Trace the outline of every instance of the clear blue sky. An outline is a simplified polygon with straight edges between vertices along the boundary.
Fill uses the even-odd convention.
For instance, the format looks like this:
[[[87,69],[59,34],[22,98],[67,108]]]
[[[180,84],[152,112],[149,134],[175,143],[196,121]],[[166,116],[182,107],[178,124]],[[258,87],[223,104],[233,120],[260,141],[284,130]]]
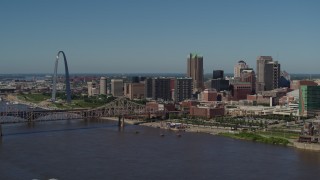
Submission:
[[[189,52],[197,52],[204,56],[204,72],[210,72],[214,69],[222,69],[228,72],[233,72],[233,66],[238,60],[243,59],[252,67],[256,67],[256,57],[260,55],[270,55],[279,60],[283,69],[290,73],[320,73],[320,0],[314,0],[180,0],[100,0],[50,0],[0,0],[0,73],[52,73],[56,54],[60,50],[64,50],[67,56],[71,73],[90,73],[163,72],[182,73],[186,72],[186,59]],[[59,68],[61,73],[63,68],[61,62]]]

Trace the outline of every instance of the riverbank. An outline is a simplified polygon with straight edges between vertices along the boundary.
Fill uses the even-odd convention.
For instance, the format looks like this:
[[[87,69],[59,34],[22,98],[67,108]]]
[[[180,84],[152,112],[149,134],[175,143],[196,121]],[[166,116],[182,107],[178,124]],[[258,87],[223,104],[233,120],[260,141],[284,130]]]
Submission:
[[[317,144],[313,143],[304,143],[295,141],[294,143],[293,141],[293,146],[296,148],[304,150],[319,151],[320,151],[320,145],[318,142]]]
[[[186,124],[186,128],[182,130],[186,132],[201,133],[206,133],[214,135],[219,135],[217,134],[231,132],[231,129],[227,127],[222,127],[210,126],[198,125]],[[170,130],[170,128],[166,126],[167,121],[162,121],[148,122],[140,120],[124,119],[124,122],[127,124],[144,126],[156,128],[166,129]],[[117,117],[104,117],[100,119],[103,119],[115,121],[119,121]]]
[[[262,134],[258,134],[245,132],[234,131],[229,127],[222,127],[210,126],[198,125],[186,124],[186,128],[183,130],[184,132],[201,133],[207,133],[213,135],[217,135],[236,139],[245,140],[264,143],[270,144],[281,145],[298,148],[299,149],[309,150],[316,151],[320,151],[320,145],[316,144],[308,143],[302,143],[295,141],[297,140],[283,138],[279,137],[267,136]],[[170,128],[166,126],[167,121],[163,121],[147,122],[140,120],[124,119],[124,122],[127,124],[144,126],[148,127],[165,129],[170,130]],[[109,120],[118,121],[118,118],[112,117],[114,118],[108,117],[104,118],[101,119],[104,119]]]
[[[286,139],[282,138],[274,137],[270,137],[264,136],[257,134],[249,132],[238,132],[240,133],[235,133],[233,134],[229,133],[225,133],[219,134],[226,137],[234,138],[235,139],[248,140],[256,142],[260,142],[270,144],[280,145],[284,145],[286,146],[291,145],[290,141]]]

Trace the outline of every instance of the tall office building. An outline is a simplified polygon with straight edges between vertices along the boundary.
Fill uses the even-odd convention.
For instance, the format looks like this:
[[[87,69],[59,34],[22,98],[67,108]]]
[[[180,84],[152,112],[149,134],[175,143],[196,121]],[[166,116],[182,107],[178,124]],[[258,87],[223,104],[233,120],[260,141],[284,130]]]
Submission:
[[[146,78],[144,81],[144,94],[146,98],[150,98],[156,100],[170,100],[172,99],[171,90],[171,78]]]
[[[259,56],[257,59],[257,69],[256,90],[257,92],[266,91],[278,88],[279,87],[280,69],[280,65],[277,61],[273,61],[272,57],[270,56]]]
[[[192,97],[193,85],[192,78],[176,78],[174,82],[174,99],[176,102],[180,102],[184,100],[191,99]]]
[[[222,91],[229,90],[229,80],[223,79],[211,79],[210,82],[210,86],[211,84],[210,88],[217,89],[215,90],[219,92]]]
[[[235,78],[240,77],[240,74],[242,69],[246,69],[250,67],[246,64],[246,62],[242,60],[241,60],[239,61],[238,62],[234,67],[234,76]]]
[[[123,79],[111,79],[111,92],[114,97],[119,97],[124,95],[123,89],[124,87],[123,83]]]
[[[106,95],[107,93],[107,78],[105,77],[101,77],[100,80],[100,94]]]
[[[224,79],[224,71],[222,70],[213,70],[213,74],[212,79]]]
[[[145,88],[145,93],[144,93],[146,98],[152,98],[152,78],[147,78],[144,80]]]
[[[215,90],[219,92],[221,91],[228,90],[229,88],[229,80],[226,80],[224,77],[224,71],[222,70],[214,70],[213,73],[213,79],[212,79],[208,81],[209,83],[209,87],[206,88],[213,89],[217,89]]]
[[[193,93],[202,91],[204,87],[203,70],[203,57],[196,54],[194,54],[190,53],[190,54],[187,61],[187,77],[189,77],[193,79]]]
[[[302,85],[299,90],[300,97],[299,98],[299,114],[303,116],[313,116],[320,115],[320,86],[308,86]]]
[[[272,62],[268,62],[265,67],[266,69],[265,82],[265,86],[266,90],[272,90],[278,88],[279,88],[279,80],[281,76],[280,65],[277,60]]]
[[[171,80],[170,78],[153,78],[152,81],[152,99],[157,100],[170,100],[172,99],[171,92],[170,84]]]

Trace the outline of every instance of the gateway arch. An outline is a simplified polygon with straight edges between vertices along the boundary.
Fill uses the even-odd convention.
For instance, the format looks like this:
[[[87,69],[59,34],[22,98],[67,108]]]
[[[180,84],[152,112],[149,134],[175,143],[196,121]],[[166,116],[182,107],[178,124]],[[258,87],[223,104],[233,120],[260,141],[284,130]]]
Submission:
[[[56,57],[54,72],[53,81],[52,99],[51,99],[54,103],[56,100],[56,91],[57,75],[58,63],[60,54],[62,54],[63,58],[64,58],[65,72],[65,76],[66,90],[66,94],[67,98],[66,101],[67,103],[71,103],[71,94],[70,83],[68,67],[67,60],[64,52],[63,51],[59,51]]]

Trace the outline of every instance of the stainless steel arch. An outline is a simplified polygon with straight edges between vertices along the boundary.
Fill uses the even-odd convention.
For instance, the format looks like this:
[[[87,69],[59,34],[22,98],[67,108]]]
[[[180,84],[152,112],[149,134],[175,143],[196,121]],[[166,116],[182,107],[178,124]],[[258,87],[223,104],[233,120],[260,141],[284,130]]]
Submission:
[[[56,57],[54,72],[53,81],[52,99],[53,102],[57,101],[56,100],[56,91],[57,73],[58,63],[59,59],[59,55],[62,54],[64,59],[65,71],[65,79],[66,87],[67,103],[71,103],[71,94],[70,83],[68,67],[67,60],[64,52],[63,51],[59,51]]]

